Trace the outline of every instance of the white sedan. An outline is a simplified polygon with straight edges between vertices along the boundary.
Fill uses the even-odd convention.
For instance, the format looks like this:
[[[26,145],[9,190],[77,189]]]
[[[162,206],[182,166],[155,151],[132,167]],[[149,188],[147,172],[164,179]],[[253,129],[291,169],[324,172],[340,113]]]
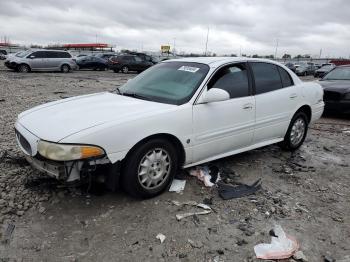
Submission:
[[[323,91],[319,84],[312,82],[304,83],[291,71],[281,64],[268,60],[241,58],[191,58],[165,61],[152,67],[114,91],[80,96],[49,103],[35,107],[20,114],[15,125],[17,142],[32,165],[50,175],[68,182],[78,180],[96,180],[106,183],[109,188],[113,189],[119,184],[131,195],[143,198],[151,197],[161,193],[167,188],[178,170],[231,155],[276,143],[280,143],[283,147],[292,150],[299,148],[304,141],[309,125],[321,117],[324,108]]]

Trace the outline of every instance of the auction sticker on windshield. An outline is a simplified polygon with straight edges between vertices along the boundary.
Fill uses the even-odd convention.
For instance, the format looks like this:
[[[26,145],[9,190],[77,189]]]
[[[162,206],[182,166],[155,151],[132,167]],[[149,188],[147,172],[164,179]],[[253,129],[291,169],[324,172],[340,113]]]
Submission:
[[[182,66],[177,70],[184,71],[194,73],[198,71],[200,68],[188,66]]]

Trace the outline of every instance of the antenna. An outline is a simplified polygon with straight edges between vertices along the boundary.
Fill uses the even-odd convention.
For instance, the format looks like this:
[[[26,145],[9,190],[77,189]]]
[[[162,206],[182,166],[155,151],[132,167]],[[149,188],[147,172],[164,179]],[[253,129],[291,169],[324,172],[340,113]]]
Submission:
[[[205,52],[205,56],[207,56],[207,49],[208,45],[209,33],[209,25],[207,31],[206,43]]]

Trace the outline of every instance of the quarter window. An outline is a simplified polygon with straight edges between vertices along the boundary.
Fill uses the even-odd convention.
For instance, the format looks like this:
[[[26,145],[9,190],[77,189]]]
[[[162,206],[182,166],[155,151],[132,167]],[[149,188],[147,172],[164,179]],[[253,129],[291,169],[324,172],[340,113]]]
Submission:
[[[252,70],[254,75],[255,83],[256,95],[268,92],[277,90],[283,88],[282,83],[280,75],[276,65],[267,63],[261,63],[253,62],[255,63],[251,63]]]
[[[293,81],[291,77],[288,72],[284,69],[278,66],[278,68],[281,78],[283,87],[287,87],[295,85],[293,83]]]
[[[249,86],[248,75],[246,67],[244,64],[234,64],[236,65],[231,65],[223,68],[218,71],[211,80],[208,85],[208,89],[213,88],[217,88],[225,90],[229,93],[231,99],[234,98],[249,96]]]

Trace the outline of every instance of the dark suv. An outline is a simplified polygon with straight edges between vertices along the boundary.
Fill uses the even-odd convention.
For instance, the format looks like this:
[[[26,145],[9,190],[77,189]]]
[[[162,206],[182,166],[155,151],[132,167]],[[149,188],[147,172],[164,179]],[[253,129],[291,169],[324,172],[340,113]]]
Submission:
[[[127,73],[130,71],[142,72],[153,65],[153,63],[149,61],[147,61],[136,55],[118,55],[120,56],[111,57],[109,61],[109,67],[116,73],[120,71],[123,73]]]

